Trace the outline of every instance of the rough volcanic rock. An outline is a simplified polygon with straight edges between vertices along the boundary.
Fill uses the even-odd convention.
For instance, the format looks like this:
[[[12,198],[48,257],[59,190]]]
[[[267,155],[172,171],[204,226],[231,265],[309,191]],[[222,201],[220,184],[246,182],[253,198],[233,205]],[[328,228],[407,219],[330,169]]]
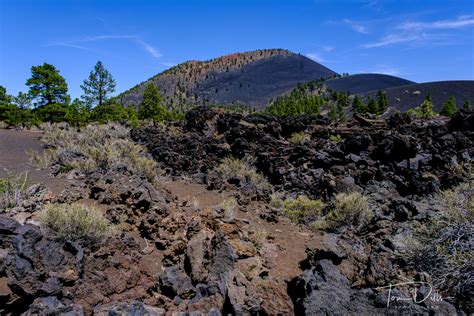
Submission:
[[[453,186],[466,179],[466,173],[454,174],[451,169],[458,163],[471,161],[474,156],[474,136],[469,129],[472,115],[461,111],[449,121],[437,119],[430,121],[414,121],[403,119],[403,115],[389,119],[388,127],[361,126],[355,121],[348,122],[345,126],[335,127],[316,117],[272,117],[264,115],[243,115],[225,112],[210,108],[200,107],[189,112],[185,121],[171,126],[149,127],[133,130],[131,134],[133,139],[146,145],[156,160],[172,175],[189,174],[217,189],[221,187],[218,180],[206,175],[225,157],[232,156],[238,158],[251,157],[258,172],[266,176],[275,189],[327,199],[336,193],[346,190],[340,185],[345,182],[352,189],[363,190],[373,181],[389,181],[395,184],[398,192],[403,196],[425,194]],[[303,131],[311,138],[302,144],[289,142],[289,138],[293,133]],[[330,136],[339,135],[343,141],[339,142],[332,141]]]
[[[0,274],[2,282],[6,282],[6,287],[0,297],[0,305],[4,313],[18,314],[25,311],[31,303],[30,313],[63,312],[69,311],[78,313],[83,308],[85,313],[89,314],[93,307],[100,303],[105,303],[112,299],[116,300],[135,299],[144,299],[149,297],[148,291],[155,286],[156,277],[141,257],[139,246],[130,236],[124,235],[120,238],[110,238],[107,243],[90,247],[85,247],[80,244],[61,239],[42,231],[37,227],[29,224],[22,226],[0,216],[0,222],[6,224],[0,231],[1,249],[2,253]]]

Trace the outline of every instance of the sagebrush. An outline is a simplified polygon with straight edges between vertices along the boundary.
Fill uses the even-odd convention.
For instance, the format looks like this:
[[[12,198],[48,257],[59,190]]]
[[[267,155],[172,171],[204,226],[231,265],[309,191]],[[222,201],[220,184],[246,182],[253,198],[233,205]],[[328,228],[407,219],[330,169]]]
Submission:
[[[132,173],[145,178],[152,182],[162,173],[156,161],[147,157],[146,150],[144,147],[131,141],[129,137],[129,129],[119,124],[109,124],[100,125],[90,125],[80,129],[70,128],[61,124],[45,126],[45,132],[42,141],[47,148],[43,153],[33,152],[30,153],[32,162],[42,169],[54,165],[59,165],[59,171],[68,171],[75,169],[86,174],[95,171],[105,173],[110,170],[125,168]]]
[[[47,227],[53,230],[60,236],[69,239],[75,240],[81,238],[88,238],[92,240],[98,240],[104,237],[110,236],[114,231],[114,226],[108,222],[100,210],[94,207],[75,203],[73,204],[50,204],[45,206],[44,209],[40,215],[40,222],[43,227]]]
[[[15,207],[21,205],[22,201],[26,199],[28,195],[28,187],[27,183],[28,179],[28,173],[27,172],[16,175],[10,173],[4,178],[0,178],[0,211],[4,211]]]

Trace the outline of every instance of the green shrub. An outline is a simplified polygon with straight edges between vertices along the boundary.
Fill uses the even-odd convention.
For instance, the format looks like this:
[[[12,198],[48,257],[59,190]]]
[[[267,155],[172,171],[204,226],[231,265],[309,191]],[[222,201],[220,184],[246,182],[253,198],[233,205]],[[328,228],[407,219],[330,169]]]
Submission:
[[[291,221],[295,223],[304,223],[307,218],[311,218],[313,217],[320,216],[320,214],[325,205],[321,200],[313,200],[303,195],[301,195],[296,198],[289,198],[281,201],[273,201],[272,204],[276,205],[281,204],[283,212]]]
[[[269,183],[266,178],[262,175],[256,172],[255,168],[249,159],[245,159],[241,160],[233,157],[227,157],[222,160],[222,162],[214,169],[214,173],[221,179],[226,181],[233,178],[236,178],[243,182],[247,182],[253,185],[258,189],[263,190],[268,190],[271,188]]]
[[[60,236],[65,238],[74,240],[85,237],[94,240],[109,236],[113,233],[113,227],[102,214],[101,211],[94,207],[90,207],[80,204],[74,203],[76,204],[51,204],[46,206],[40,215],[40,223],[43,227],[47,227],[53,230]]]
[[[332,142],[337,143],[342,141],[342,137],[339,135],[330,135],[329,140]]]
[[[310,140],[310,135],[309,135],[303,131],[299,132],[293,133],[289,139],[290,143],[297,144],[301,144],[309,140]]]
[[[369,208],[367,198],[361,194],[356,192],[350,193],[340,193],[336,195],[332,206],[327,214],[323,217],[318,219],[309,225],[314,229],[335,229],[344,225],[365,225],[372,219],[373,215],[372,211]]]
[[[18,175],[14,175],[10,173],[4,178],[0,178],[0,212],[19,206],[24,199],[27,198],[27,183],[28,177],[26,172]]]
[[[433,102],[428,99],[427,99],[419,106],[413,109],[408,110],[407,113],[408,114],[417,118],[420,118],[429,119],[435,116],[436,114],[433,110]]]
[[[142,146],[130,140],[129,135],[129,129],[121,125],[111,123],[103,125],[89,125],[78,130],[59,125],[45,126],[46,130],[41,141],[49,147],[42,153],[30,152],[31,161],[41,168],[45,168],[59,163],[60,170],[64,171],[74,169],[86,174],[95,171],[99,171],[105,173],[110,170],[125,166],[131,173],[145,178],[151,182],[155,181],[161,173],[161,171],[156,161],[146,156],[146,149]]]

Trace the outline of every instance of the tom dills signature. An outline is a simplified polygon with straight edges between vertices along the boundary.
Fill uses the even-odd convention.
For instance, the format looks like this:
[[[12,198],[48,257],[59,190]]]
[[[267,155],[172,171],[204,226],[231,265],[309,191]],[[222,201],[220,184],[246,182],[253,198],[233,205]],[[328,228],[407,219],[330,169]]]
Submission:
[[[388,289],[387,307],[389,307],[391,302],[395,302],[406,301],[412,302],[418,304],[425,302],[426,300],[430,300],[437,303],[441,302],[445,299],[449,299],[449,297],[444,298],[434,289],[433,289],[432,285],[426,282],[418,281],[412,281],[410,282],[403,282],[394,284],[390,284],[386,286],[375,288],[378,290]],[[409,291],[412,296],[406,297],[402,297],[393,295],[392,290],[398,287],[409,287]],[[426,294],[422,295],[422,298],[418,293],[418,289],[422,286],[427,286],[428,290]]]

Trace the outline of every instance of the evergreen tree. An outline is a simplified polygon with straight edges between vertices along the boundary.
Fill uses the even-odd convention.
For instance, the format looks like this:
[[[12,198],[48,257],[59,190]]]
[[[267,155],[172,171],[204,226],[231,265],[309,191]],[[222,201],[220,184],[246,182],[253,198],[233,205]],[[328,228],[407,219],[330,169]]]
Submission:
[[[366,107],[368,106],[363,103],[362,103],[358,96],[356,95],[354,98],[352,105],[352,109],[354,113],[363,113],[367,112],[368,108]]]
[[[374,99],[370,98],[368,104],[368,112],[374,114],[380,113],[379,112],[378,105],[376,101]]]
[[[430,97],[426,99],[420,106],[420,113],[421,118],[427,118],[427,119],[432,117],[436,114],[435,113],[433,110],[433,104],[431,100],[431,95],[428,96]]]
[[[154,122],[159,121],[163,121],[166,117],[166,109],[161,105],[163,100],[158,87],[154,84],[150,82],[146,87],[143,94],[143,99],[141,105],[139,109],[139,119],[152,119]]]
[[[88,109],[84,102],[80,100],[77,98],[75,98],[68,108],[64,118],[67,122],[74,126],[81,126],[86,125],[87,122],[90,114]]]
[[[383,91],[379,90],[377,96],[378,94],[378,114],[384,114],[388,107],[388,102],[386,94]]]
[[[9,104],[11,101],[11,96],[7,94],[7,91],[5,87],[0,85],[0,104]]]
[[[472,106],[470,101],[468,100],[466,100],[463,105],[463,109],[467,111],[471,111],[472,110]]]
[[[455,98],[451,96],[450,96],[443,105],[442,110],[441,108],[440,114],[446,116],[450,117],[455,113],[457,112],[457,108]]]
[[[93,71],[90,72],[88,79],[84,80],[83,84],[81,86],[84,92],[81,98],[85,101],[86,106],[90,109],[94,106],[101,106],[108,100],[108,95],[114,92],[116,84],[112,76],[108,70],[104,68],[101,61],[98,61],[94,67]]]
[[[20,91],[17,96],[13,98],[13,102],[16,104],[19,109],[29,109],[31,105],[31,99],[29,95]]]
[[[64,78],[60,75],[58,70],[52,65],[45,63],[43,65],[35,66],[31,66],[32,76],[27,80],[26,84],[29,88],[29,95],[39,102],[35,103],[39,106],[50,105],[56,103],[63,103],[67,102],[68,98],[67,92],[68,90],[67,84]]]

